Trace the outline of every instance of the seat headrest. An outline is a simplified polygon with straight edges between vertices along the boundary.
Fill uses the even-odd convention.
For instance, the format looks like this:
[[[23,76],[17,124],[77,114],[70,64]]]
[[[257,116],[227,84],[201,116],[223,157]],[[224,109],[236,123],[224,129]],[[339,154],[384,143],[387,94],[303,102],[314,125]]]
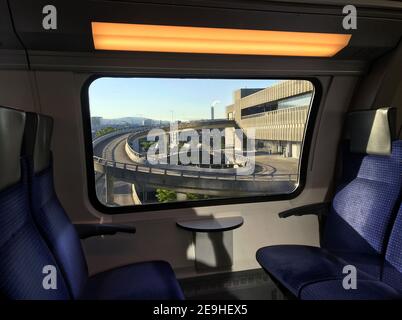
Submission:
[[[51,117],[39,114],[33,113],[27,113],[27,119],[25,139],[25,151],[28,157],[32,158],[33,164],[33,170],[35,174],[40,172],[50,166],[51,158],[51,142],[53,127],[53,120]]]
[[[21,166],[20,161],[25,122],[25,112],[3,107],[0,107],[0,191],[17,183],[21,178]]]
[[[391,148],[392,142],[395,138],[396,134],[395,130],[396,118],[396,108],[380,108],[374,110],[356,111],[348,114],[347,123],[347,136],[350,140],[350,151],[354,153],[361,153],[377,155],[390,155],[392,151]]]

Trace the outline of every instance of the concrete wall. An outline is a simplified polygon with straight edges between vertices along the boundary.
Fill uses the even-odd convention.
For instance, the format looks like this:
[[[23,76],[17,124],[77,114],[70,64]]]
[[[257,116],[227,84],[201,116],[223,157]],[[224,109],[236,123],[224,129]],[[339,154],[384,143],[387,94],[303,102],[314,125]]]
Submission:
[[[141,157],[139,153],[134,150],[133,149],[128,142],[128,140],[126,140],[125,145],[125,150],[127,154],[128,157],[134,162],[144,164],[146,159],[144,158],[146,157]]]
[[[240,120],[239,125],[244,130],[255,128],[256,139],[283,141],[297,141],[301,142],[303,138],[306,123],[309,111],[309,106],[300,106],[302,107],[297,107],[282,109],[264,113],[263,115],[255,117],[251,117]]]
[[[93,147],[95,147],[100,143],[108,139],[116,136],[121,135],[125,133],[128,133],[132,131],[132,129],[120,129],[101,136],[96,138],[92,141]]]

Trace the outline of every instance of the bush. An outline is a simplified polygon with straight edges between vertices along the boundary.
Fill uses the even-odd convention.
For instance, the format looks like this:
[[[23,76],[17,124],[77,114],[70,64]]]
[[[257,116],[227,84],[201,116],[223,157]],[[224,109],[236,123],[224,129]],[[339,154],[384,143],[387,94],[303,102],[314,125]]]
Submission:
[[[150,147],[154,144],[156,143],[152,141],[141,141],[140,143],[141,149],[145,152],[147,152]]]
[[[96,138],[100,137],[106,134],[116,131],[118,129],[111,127],[107,127],[103,128],[97,131],[95,135]]]
[[[161,202],[165,203],[168,202],[177,201],[177,192],[171,190],[165,189],[157,189],[156,192],[156,197],[160,203]],[[197,194],[191,193],[187,193],[187,199],[190,200],[198,200],[207,199],[210,197],[207,195]]]
[[[171,190],[165,189],[156,189],[156,198],[157,198],[159,202],[164,202],[162,203],[175,201],[177,200],[177,196],[176,192]]]

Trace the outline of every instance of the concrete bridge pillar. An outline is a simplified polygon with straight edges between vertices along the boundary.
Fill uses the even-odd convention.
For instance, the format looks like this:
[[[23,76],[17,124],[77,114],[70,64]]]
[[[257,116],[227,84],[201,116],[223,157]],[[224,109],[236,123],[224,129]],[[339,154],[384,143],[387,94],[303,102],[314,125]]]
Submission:
[[[147,202],[148,198],[148,196],[147,189],[145,185],[143,185],[142,188],[142,198],[143,202]]]
[[[186,201],[187,199],[187,195],[186,193],[182,193],[178,192],[177,191],[176,196],[177,201]]]
[[[114,202],[114,178],[109,171],[107,167],[106,169],[105,179],[106,195],[106,203],[109,204],[113,204]]]
[[[225,154],[227,163],[234,163],[235,161],[235,153],[234,155],[235,147],[235,136],[234,138],[235,133],[235,129],[234,127],[224,128],[225,148]]]

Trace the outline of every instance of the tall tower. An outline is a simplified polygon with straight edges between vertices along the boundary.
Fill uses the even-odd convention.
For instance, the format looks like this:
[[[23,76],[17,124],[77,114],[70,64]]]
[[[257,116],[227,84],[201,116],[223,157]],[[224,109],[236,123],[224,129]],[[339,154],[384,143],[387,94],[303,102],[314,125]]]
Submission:
[[[218,100],[214,100],[211,104],[211,120],[214,120],[214,109],[217,104],[221,102]]]

